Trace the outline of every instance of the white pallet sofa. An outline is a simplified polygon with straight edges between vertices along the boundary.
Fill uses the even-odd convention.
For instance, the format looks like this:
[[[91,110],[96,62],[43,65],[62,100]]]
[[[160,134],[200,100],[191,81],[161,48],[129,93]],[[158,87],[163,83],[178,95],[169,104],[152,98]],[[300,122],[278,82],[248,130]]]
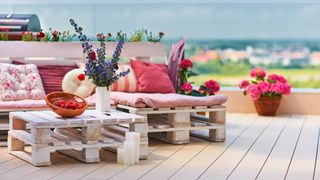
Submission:
[[[10,63],[14,60],[27,63],[32,63],[38,65],[73,65],[84,62],[84,56],[82,52],[81,42],[34,42],[12,41],[0,41],[0,63]],[[161,59],[167,56],[165,56],[164,46],[160,43],[140,43],[128,42],[124,44],[122,51],[121,56],[124,60],[132,58],[136,58],[137,59],[147,57],[151,57],[158,58],[165,61],[167,59]],[[43,110],[48,108],[34,108],[30,107],[18,108],[0,108],[0,146],[6,146],[7,135],[6,135],[9,128],[9,112],[20,111]],[[106,45],[106,56],[111,57],[114,50],[117,44],[113,42],[107,42]],[[96,48],[99,46],[99,42],[94,42],[92,47]],[[18,101],[11,103],[20,103]]]

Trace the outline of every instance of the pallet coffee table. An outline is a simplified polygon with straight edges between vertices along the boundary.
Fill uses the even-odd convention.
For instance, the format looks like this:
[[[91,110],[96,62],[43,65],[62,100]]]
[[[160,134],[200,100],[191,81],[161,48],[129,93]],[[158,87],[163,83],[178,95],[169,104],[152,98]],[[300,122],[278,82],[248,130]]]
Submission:
[[[93,110],[87,110],[82,115],[72,118],[63,118],[50,111],[43,111],[11,112],[9,116],[10,118],[10,129],[8,135],[8,148],[10,153],[36,166],[46,166],[51,165],[50,156],[50,151],[58,151],[77,159],[87,163],[98,162],[100,161],[99,154],[99,148],[116,148],[122,145],[123,135],[115,134],[107,129],[110,127],[114,127],[121,124],[129,124],[129,131],[139,132],[141,137],[140,154],[140,159],[146,159],[148,145],[147,130],[148,126],[145,117],[113,110],[109,113],[99,113]],[[31,152],[26,151],[25,146],[27,144],[31,145]],[[31,130],[26,129],[26,124],[30,124]]]

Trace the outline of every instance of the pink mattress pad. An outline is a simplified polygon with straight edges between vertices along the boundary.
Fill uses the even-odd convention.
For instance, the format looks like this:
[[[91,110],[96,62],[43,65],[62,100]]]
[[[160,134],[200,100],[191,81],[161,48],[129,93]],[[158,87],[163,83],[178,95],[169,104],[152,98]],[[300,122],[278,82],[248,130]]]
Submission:
[[[154,108],[175,107],[179,107],[200,106],[204,106],[221,105],[227,101],[227,96],[222,95],[218,95],[201,97],[197,97],[178,94],[172,93],[167,94],[153,93],[133,93],[115,92],[111,92],[111,99],[117,104],[125,105],[133,107],[150,107]]]

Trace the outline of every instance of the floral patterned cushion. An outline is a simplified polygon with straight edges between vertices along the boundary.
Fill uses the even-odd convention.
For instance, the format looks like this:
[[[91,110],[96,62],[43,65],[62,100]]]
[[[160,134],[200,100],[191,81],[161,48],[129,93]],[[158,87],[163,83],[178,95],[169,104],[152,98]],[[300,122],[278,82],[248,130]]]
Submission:
[[[0,65],[0,100],[4,101],[8,101],[28,99],[44,99],[45,95],[41,79],[38,72],[36,65],[31,64],[21,65],[3,64],[5,63],[1,64]]]

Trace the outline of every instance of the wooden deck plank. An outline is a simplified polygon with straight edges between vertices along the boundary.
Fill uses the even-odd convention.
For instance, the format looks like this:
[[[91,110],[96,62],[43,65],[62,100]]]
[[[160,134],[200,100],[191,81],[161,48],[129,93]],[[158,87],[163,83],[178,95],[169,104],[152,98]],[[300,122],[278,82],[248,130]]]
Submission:
[[[224,175],[226,179],[230,173],[231,173],[233,169],[241,160],[245,154],[251,147],[252,144],[255,143],[256,139],[259,138],[266,128],[269,125],[273,118],[271,117],[260,117],[242,134],[241,134],[237,140],[213,163],[206,170],[202,175],[201,173],[200,179],[206,179],[213,178],[217,176],[224,178]]]
[[[285,126],[288,121],[289,117],[277,117],[273,119],[271,123],[259,138],[257,141],[250,150],[241,161],[238,165],[229,176],[230,179],[255,179],[261,168],[267,158],[269,153],[272,149],[274,144],[280,136],[285,127]]]
[[[292,116],[289,121],[287,125],[276,144],[273,150],[267,160],[258,176],[258,179],[264,179],[268,180],[273,179],[281,179],[285,178],[286,172],[291,160],[291,158],[294,152],[296,143],[297,143],[301,130],[302,127],[305,120],[305,116]]]
[[[320,122],[320,118],[318,118],[308,117],[305,122],[298,142],[295,151],[289,168],[286,177],[286,179],[290,180],[293,179],[312,179],[313,175],[317,150],[318,142],[319,128]]]
[[[4,147],[0,147],[0,179],[68,179],[141,179],[196,179],[208,169],[207,173],[214,176],[208,176],[209,179],[255,179],[255,176],[260,172],[258,179],[284,179],[287,171],[286,179],[312,179],[314,174],[314,179],[320,179],[320,163],[319,132],[320,116],[292,116],[292,118],[277,116],[267,127],[264,119],[252,114],[227,114],[227,140],[223,143],[213,143],[192,138],[193,144],[183,145],[175,145],[165,144],[150,138],[150,152],[148,160],[142,160],[139,164],[131,166],[121,165],[116,163],[116,154],[103,150],[100,151],[101,159],[101,163],[90,164],[86,164],[59,153],[55,152],[51,153],[51,158],[53,162],[52,166],[46,167],[35,167],[9,154]],[[200,177],[206,179],[206,174]],[[262,127],[266,127],[263,132]]]
[[[107,164],[103,167],[92,173],[84,177],[86,179],[95,179],[103,177],[103,178],[108,179],[113,177],[116,176],[126,170],[127,172],[128,168],[131,173],[130,174],[129,179],[136,179],[132,177],[138,177],[142,175],[146,172],[148,171],[158,164],[163,161],[183,147],[185,145],[176,145],[174,146],[166,144],[164,144],[161,146],[149,155],[147,160],[143,160],[139,162],[140,163],[134,166],[128,166],[119,164],[113,165],[115,164]]]
[[[236,140],[241,133],[242,133],[256,120],[257,116],[252,114],[248,114],[243,116],[237,117],[240,119],[236,119],[236,121],[231,122],[227,118],[227,135],[226,142],[218,143],[212,143],[203,150],[195,157],[190,161],[182,167],[174,174],[169,178],[174,179],[197,179],[208,167],[209,166]]]

